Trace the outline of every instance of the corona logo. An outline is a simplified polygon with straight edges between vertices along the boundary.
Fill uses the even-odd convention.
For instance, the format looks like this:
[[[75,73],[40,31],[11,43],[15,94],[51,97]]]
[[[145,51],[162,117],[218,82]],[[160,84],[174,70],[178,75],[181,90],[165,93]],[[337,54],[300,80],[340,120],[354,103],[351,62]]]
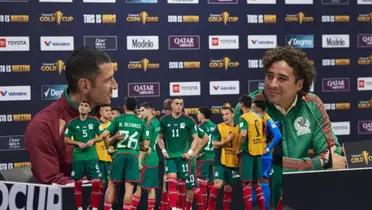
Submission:
[[[225,57],[220,60],[212,60],[209,65],[210,68],[224,68],[227,72],[228,68],[232,67],[230,68],[235,68],[239,66],[239,62],[231,62],[231,59],[229,57]]]
[[[41,22],[56,22],[58,26],[59,25],[63,22],[69,23],[67,22],[72,22],[74,18],[71,16],[64,16],[62,12],[63,11],[56,11],[55,13],[51,14],[41,14],[40,21]]]
[[[61,74],[63,70],[64,72],[66,68],[67,67],[63,64],[65,63],[61,60],[58,60],[54,63],[43,63],[43,65],[41,67],[41,71],[46,72],[53,72],[58,71],[59,74]]]
[[[148,69],[156,69],[160,68],[160,64],[158,63],[154,63],[150,62],[150,60],[146,58],[141,59],[143,60],[137,61],[130,61],[128,65],[128,69],[143,69],[145,73]]]
[[[231,15],[227,12],[222,12],[222,13],[217,15],[215,14],[211,14],[209,18],[208,19],[209,22],[223,22],[225,26],[228,22],[236,22],[240,19],[238,17],[234,16],[229,16]]]
[[[301,24],[305,22],[314,22],[314,18],[310,16],[304,16],[306,15],[302,12],[300,12],[295,15],[287,15],[287,17],[285,19],[286,22],[299,22],[297,23]]]
[[[149,16],[147,12],[144,11],[138,14],[129,14],[127,18],[127,22],[139,22],[143,24],[144,25],[148,22],[150,22],[155,23],[159,21],[159,18],[154,16]]]

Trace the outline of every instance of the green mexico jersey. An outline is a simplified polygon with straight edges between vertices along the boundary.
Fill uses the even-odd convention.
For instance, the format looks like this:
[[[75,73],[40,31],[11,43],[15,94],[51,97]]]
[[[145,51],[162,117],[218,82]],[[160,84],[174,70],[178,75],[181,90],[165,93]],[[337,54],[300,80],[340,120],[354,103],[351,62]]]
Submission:
[[[147,128],[149,132],[150,142],[151,153],[150,154],[145,156],[145,165],[148,167],[153,167],[158,166],[159,160],[158,155],[156,149],[157,139],[161,129],[159,121],[155,118],[152,118],[147,124]]]
[[[200,125],[199,127],[204,130],[207,135],[208,135],[209,139],[208,143],[207,143],[201,151],[202,155],[197,159],[201,160],[213,160],[214,156],[214,150],[212,142],[213,140],[217,140],[215,138],[215,133],[217,129],[216,125],[212,122],[211,121],[207,121]]]
[[[107,129],[112,136],[118,131],[125,139],[115,142],[114,147],[116,151],[113,155],[114,156],[121,153],[129,153],[138,156],[139,152],[139,143],[149,138],[148,137],[149,133],[143,120],[136,116],[132,114],[125,114],[115,118]]]
[[[103,131],[102,127],[101,127],[99,122],[96,118],[92,117],[89,117],[85,120],[84,121],[77,117],[69,122],[66,128],[64,136],[66,137],[73,138],[75,142],[76,141],[84,143],[86,143],[90,140],[94,139],[94,137],[95,139],[97,134],[100,135]],[[93,160],[97,159],[97,155],[96,148],[95,144],[91,147],[87,147],[81,150],[79,146],[74,146],[74,151],[73,160]]]
[[[170,158],[182,157],[182,154],[186,153],[191,146],[190,142],[189,137],[197,132],[195,123],[190,117],[182,115],[178,118],[175,118],[171,115],[167,115],[160,119],[161,132],[160,133],[164,135],[165,146]]]

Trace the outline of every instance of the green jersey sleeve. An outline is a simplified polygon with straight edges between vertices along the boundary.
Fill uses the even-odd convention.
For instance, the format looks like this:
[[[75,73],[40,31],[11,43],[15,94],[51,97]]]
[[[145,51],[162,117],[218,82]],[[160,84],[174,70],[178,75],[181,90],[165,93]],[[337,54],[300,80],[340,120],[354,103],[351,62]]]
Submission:
[[[147,127],[144,123],[143,126],[142,134],[140,140],[140,141],[149,140],[150,138],[150,133],[151,127]]]
[[[217,126],[212,136],[212,140],[215,141],[221,141],[221,136],[218,128]]]
[[[98,120],[96,120],[95,125],[95,129],[97,134],[100,135],[102,134],[104,130]]]
[[[116,132],[116,126],[118,117],[114,118],[111,122],[111,124],[105,129],[108,131],[109,131],[111,136],[115,134]]]
[[[198,133],[196,124],[192,119],[188,119],[188,121],[187,125],[188,129],[192,135],[197,133],[197,131]]]
[[[71,138],[73,134],[73,130],[71,129],[73,129],[72,122],[71,122],[67,125],[64,135],[66,137]]]
[[[241,118],[240,117],[239,124],[239,131],[246,130],[248,130],[248,125],[245,119]]]
[[[206,133],[204,130],[199,127],[197,127],[197,131],[199,138],[203,138]]]

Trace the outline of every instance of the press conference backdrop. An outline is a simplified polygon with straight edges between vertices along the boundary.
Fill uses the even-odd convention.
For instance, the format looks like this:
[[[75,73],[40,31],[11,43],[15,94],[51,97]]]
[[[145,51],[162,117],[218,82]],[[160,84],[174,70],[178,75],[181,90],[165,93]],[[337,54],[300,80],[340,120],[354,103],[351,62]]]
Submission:
[[[124,96],[137,96],[141,102],[150,101],[160,107],[163,100],[171,96],[179,95],[185,97],[185,105],[191,113],[195,113],[197,107],[208,106],[213,108],[214,113],[218,113],[224,103],[236,104],[238,96],[262,88],[263,71],[260,60],[265,51],[278,46],[291,45],[305,51],[316,67],[317,75],[313,89],[323,100],[340,142],[357,141],[372,139],[372,0],[191,0],[17,0],[0,0],[0,169],[4,170],[10,168],[28,165],[28,157],[23,145],[23,135],[27,124],[37,112],[59,98],[65,86],[64,67],[65,61],[74,49],[85,46],[93,47],[105,51],[112,57],[116,73],[115,77],[119,84],[119,89],[115,94],[113,105],[122,106]],[[219,123],[219,116],[213,118]]]

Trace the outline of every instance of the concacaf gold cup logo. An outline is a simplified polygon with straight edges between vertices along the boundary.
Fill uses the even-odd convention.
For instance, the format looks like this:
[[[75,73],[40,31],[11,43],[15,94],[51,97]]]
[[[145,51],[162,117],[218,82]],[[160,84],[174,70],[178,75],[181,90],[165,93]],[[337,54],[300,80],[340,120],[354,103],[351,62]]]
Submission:
[[[58,24],[56,25],[60,25],[62,23],[68,23],[72,22],[74,18],[71,16],[65,16],[63,12],[61,11],[57,11],[54,13],[46,14],[42,13],[40,19],[39,17],[40,22],[49,22],[47,23],[54,22]]]
[[[358,62],[359,65],[370,65],[371,69],[372,67],[372,53],[370,56],[366,57],[359,57]]]
[[[127,22],[133,22],[142,23],[144,26],[147,23],[155,23],[159,22],[159,17],[154,16],[150,16],[146,11],[143,11],[138,14],[128,14],[128,17],[126,18]]]
[[[210,14],[208,21],[212,23],[219,23],[223,22],[225,26],[227,23],[231,23],[238,22],[239,18],[240,17],[234,16],[230,16],[230,14],[229,13],[225,11],[220,14]]]
[[[225,103],[221,106],[212,106],[211,108],[212,114],[218,114],[222,113],[222,110],[224,107],[231,108],[231,104],[229,103]]]
[[[368,151],[363,151],[359,154],[355,154],[357,155],[352,154],[351,157],[351,163],[366,163],[364,164],[369,165],[369,163],[372,163],[372,157],[369,153]]]
[[[66,67],[64,62],[61,60],[57,60],[56,62],[52,63],[43,63],[41,67],[41,71],[46,72],[56,72],[56,71],[60,74],[63,72],[61,71],[65,71]]]
[[[358,104],[358,108],[363,109],[365,109],[372,108],[372,97],[371,99],[367,101],[363,101],[361,100]]]
[[[304,23],[312,23],[314,22],[314,18],[311,16],[304,16],[306,15],[302,12],[300,12],[296,14],[288,14],[285,19],[286,22],[293,22],[301,24]]]
[[[223,68],[227,71],[230,68],[236,68],[240,66],[239,62],[233,61],[228,57],[223,57],[222,59],[218,60],[211,60],[210,64],[209,62],[209,67],[212,68]]]
[[[372,12],[368,14],[359,14],[358,18],[357,19],[358,22],[367,22],[372,23]]]
[[[144,72],[145,72],[150,69],[158,69],[160,68],[160,64],[156,62],[153,62],[146,58],[144,58],[139,61],[129,61],[128,68],[128,69],[133,70],[144,70]]]

